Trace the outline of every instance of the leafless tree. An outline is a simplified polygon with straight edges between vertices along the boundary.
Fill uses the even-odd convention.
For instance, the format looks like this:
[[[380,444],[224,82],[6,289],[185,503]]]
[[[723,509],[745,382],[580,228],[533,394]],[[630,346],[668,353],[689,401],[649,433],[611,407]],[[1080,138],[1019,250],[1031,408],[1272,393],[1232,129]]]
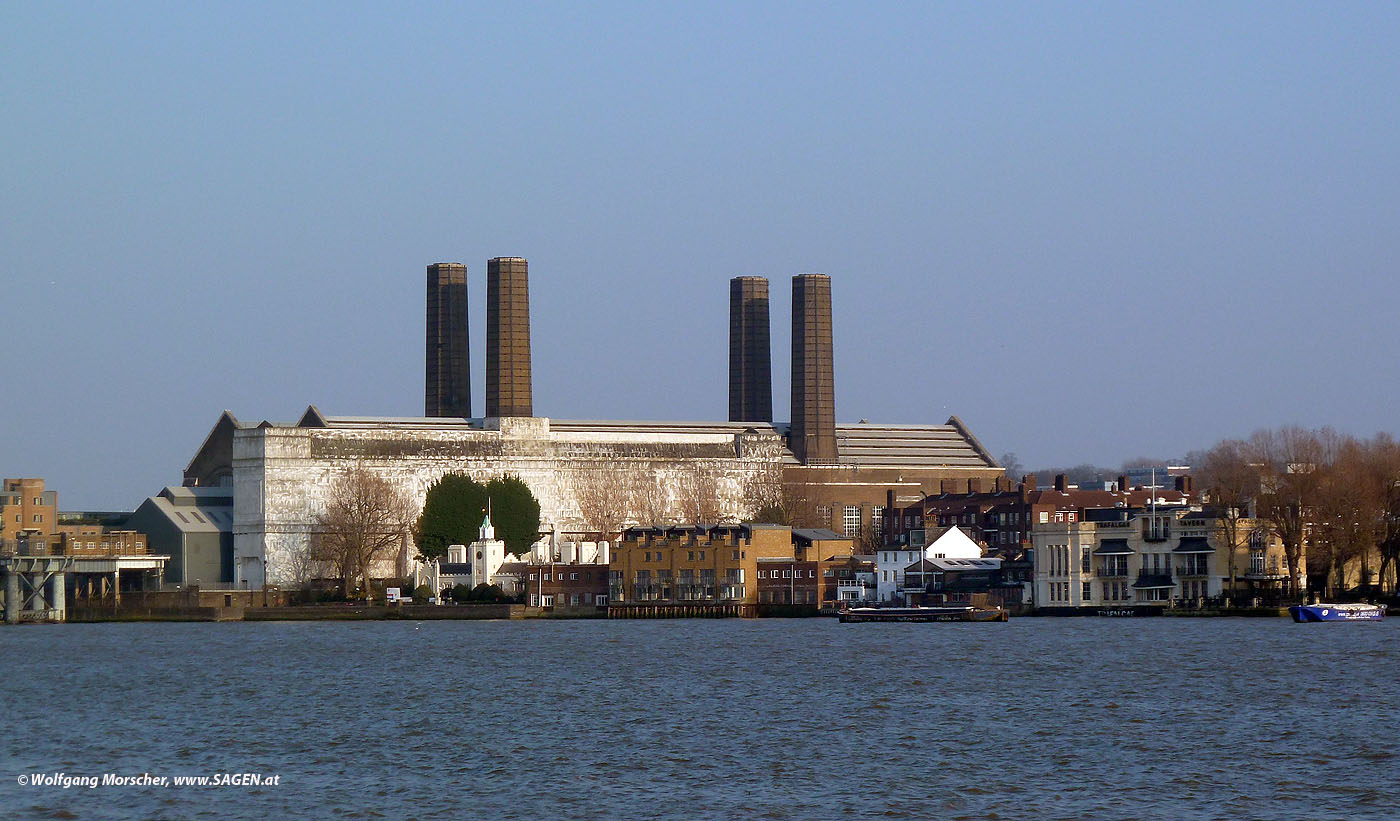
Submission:
[[[799,480],[787,475],[780,463],[775,462],[763,466],[748,476],[743,488],[743,504],[745,517],[750,520],[786,525],[792,527],[829,527],[829,522],[819,521],[810,488]]]
[[[632,515],[636,482],[633,477],[634,471],[627,466],[602,465],[586,470],[576,471],[571,477],[572,492],[585,525],[590,531],[599,533],[602,539],[611,539],[619,533]]]
[[[1375,530],[1376,540],[1380,555],[1380,565],[1377,577],[1379,584],[1384,587],[1388,572],[1396,577],[1391,583],[1390,589],[1392,593],[1400,591],[1400,445],[1389,434],[1381,433],[1366,443],[1365,470],[1370,474],[1372,486],[1377,496],[1377,518]]]
[[[1376,539],[1376,532],[1380,517],[1382,490],[1366,467],[1366,447],[1354,438],[1340,436],[1331,431],[1322,431],[1320,437],[1327,460],[1320,470],[1317,501],[1309,543],[1309,568],[1313,569],[1315,560],[1320,567],[1328,595],[1345,586],[1347,567],[1356,559],[1365,560]]]
[[[338,574],[347,598],[360,583],[368,584],[373,563],[393,556],[402,549],[416,512],[407,497],[392,484],[357,464],[335,479],[331,486],[325,510],[316,517],[313,538],[317,555],[330,562]]]
[[[1301,595],[1305,590],[1302,561],[1310,516],[1318,501],[1326,458],[1323,443],[1316,432],[1296,427],[1286,427],[1276,430],[1261,430],[1252,435],[1247,444],[1246,452],[1250,461],[1259,465],[1261,476],[1261,490],[1256,504],[1258,516],[1266,522],[1282,543],[1294,593]]]
[[[289,558],[286,567],[286,577],[293,588],[305,590],[310,587],[312,581],[319,578],[330,578],[334,572],[334,565],[325,559],[323,541],[319,535],[313,533],[310,548],[304,551],[294,551]]]
[[[627,474],[628,491],[633,512],[640,523],[646,525],[666,525],[672,518],[670,499],[661,477],[660,467],[653,462],[643,462],[634,466]]]
[[[682,517],[688,523],[717,523],[727,517],[719,486],[719,477],[714,470],[706,468],[698,464],[692,464],[681,468],[676,478],[677,495]]]
[[[1242,539],[1247,539],[1242,522],[1249,517],[1249,506],[1258,494],[1260,485],[1260,472],[1258,467],[1251,464],[1246,443],[1235,438],[1222,441],[1201,455],[1199,471],[1200,480],[1216,513],[1216,528],[1221,539],[1228,547],[1229,595],[1234,595],[1237,585],[1238,562],[1237,558]]]

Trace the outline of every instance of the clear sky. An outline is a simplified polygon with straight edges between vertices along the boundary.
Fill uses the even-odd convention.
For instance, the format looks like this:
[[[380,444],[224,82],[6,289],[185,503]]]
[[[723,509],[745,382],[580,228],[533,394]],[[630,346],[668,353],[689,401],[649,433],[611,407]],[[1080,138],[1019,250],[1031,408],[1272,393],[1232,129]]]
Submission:
[[[1028,466],[1174,455],[1264,426],[1329,424],[1359,434],[1400,429],[1396,269],[1400,200],[1400,3],[882,3],[258,4],[9,2],[0,6],[0,387],[0,475],[47,477],[65,509],[129,508],[174,483],[223,408],[247,421],[294,420],[309,403],[330,414],[421,415],[423,408],[424,266],[435,261],[465,261],[470,275],[475,413],[483,413],[484,260],[519,255],[531,261],[535,413],[562,418],[723,419],[727,413],[727,279],[754,273],[772,278],[775,416],[787,419],[790,275],[818,271],[833,276],[838,420],[939,423],[956,412],[995,454],[1014,450]]]

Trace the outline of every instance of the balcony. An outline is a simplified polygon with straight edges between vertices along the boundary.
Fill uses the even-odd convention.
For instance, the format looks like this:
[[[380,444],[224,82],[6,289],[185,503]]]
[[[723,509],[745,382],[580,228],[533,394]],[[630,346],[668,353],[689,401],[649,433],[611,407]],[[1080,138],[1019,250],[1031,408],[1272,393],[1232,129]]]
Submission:
[[[1133,585],[1134,588],[1151,588],[1174,587],[1175,583],[1169,569],[1156,569],[1149,571],[1141,571]]]
[[[1099,567],[1095,575],[1100,578],[1110,578],[1114,579],[1125,578],[1129,575],[1126,566],[1110,566]]]

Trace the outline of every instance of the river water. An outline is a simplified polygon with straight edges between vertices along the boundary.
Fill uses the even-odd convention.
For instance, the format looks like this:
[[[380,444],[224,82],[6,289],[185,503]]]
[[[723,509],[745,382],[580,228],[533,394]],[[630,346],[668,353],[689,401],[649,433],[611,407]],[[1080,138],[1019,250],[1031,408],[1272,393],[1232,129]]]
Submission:
[[[5,735],[0,750],[0,816],[22,818],[863,818],[1262,818],[1395,818],[1400,812],[1399,618],[1371,624],[1295,625],[1283,619],[1019,619],[1004,624],[840,624],[830,619],[769,620],[131,624],[80,624],[0,629]],[[276,786],[19,786],[20,775],[167,776],[253,773],[281,776]]]

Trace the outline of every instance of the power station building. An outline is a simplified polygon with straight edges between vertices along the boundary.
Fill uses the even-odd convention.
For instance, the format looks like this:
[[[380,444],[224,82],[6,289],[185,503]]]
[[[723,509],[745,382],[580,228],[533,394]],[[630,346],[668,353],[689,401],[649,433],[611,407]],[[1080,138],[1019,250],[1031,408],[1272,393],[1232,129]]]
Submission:
[[[625,526],[740,519],[753,514],[757,497],[801,496],[804,524],[858,537],[880,527],[886,508],[907,506],[953,482],[995,480],[1005,471],[955,416],[942,425],[835,424],[830,277],[813,273],[792,277],[792,423],[773,422],[767,279],[741,276],[731,280],[729,414],[728,422],[561,421],[532,415],[527,261],[505,256],[487,264],[486,415],[471,417],[466,317],[467,273],[464,265],[443,262],[428,267],[424,417],[394,418],[327,415],[310,406],[297,422],[246,424],[226,410],[184,472],[184,485],[233,487],[234,582],[256,588],[266,583],[289,586],[304,582],[313,524],[338,476],[358,465],[397,484],[420,506],[430,485],[447,472],[465,473],[482,482],[507,473],[525,480],[540,503],[543,532],[609,536]],[[395,567],[385,573],[405,575],[414,549],[407,533]]]

